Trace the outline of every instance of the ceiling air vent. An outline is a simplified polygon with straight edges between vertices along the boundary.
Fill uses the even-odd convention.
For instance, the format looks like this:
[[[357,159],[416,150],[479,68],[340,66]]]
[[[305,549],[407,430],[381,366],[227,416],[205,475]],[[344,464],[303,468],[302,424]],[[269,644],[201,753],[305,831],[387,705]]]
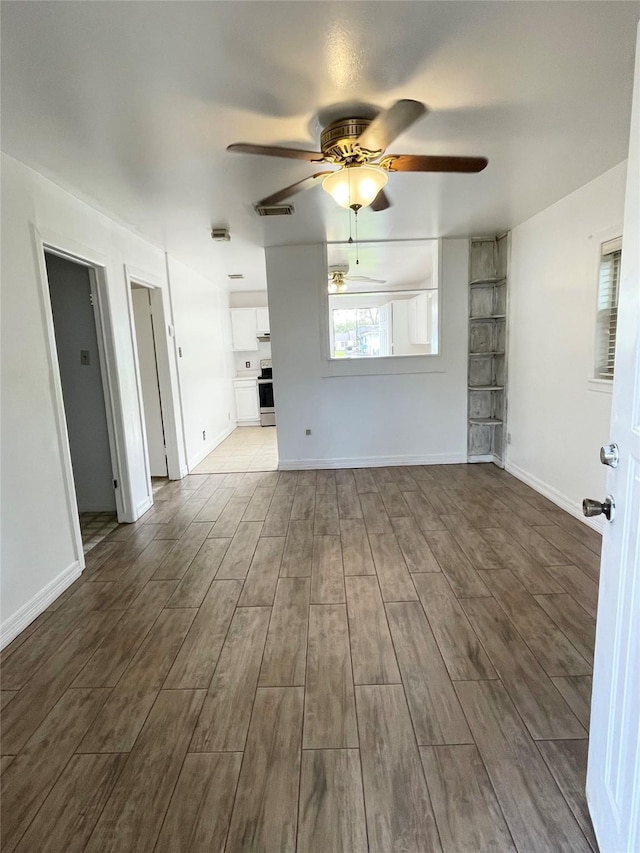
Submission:
[[[228,278],[231,280],[240,280],[244,279],[244,274],[228,274]]]
[[[211,236],[214,241],[226,242],[230,241],[230,234],[228,229],[224,228],[213,228],[211,232]]]
[[[289,204],[282,205],[256,205],[255,209],[259,216],[285,216],[292,215],[294,211],[294,206]]]

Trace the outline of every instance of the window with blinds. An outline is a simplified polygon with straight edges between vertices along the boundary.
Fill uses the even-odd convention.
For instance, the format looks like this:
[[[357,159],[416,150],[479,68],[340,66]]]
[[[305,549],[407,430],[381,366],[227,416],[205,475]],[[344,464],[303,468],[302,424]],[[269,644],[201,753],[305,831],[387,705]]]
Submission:
[[[617,238],[603,243],[601,247],[601,258],[599,271],[597,309],[595,378],[609,380],[613,380],[615,352],[621,253],[622,245],[622,238]]]

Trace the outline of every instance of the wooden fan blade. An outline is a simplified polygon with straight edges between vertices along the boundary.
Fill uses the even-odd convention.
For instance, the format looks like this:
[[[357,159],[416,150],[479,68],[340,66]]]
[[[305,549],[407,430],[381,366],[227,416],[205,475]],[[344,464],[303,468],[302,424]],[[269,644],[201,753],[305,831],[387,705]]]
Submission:
[[[382,284],[386,283],[386,280],[381,280],[373,278],[366,276],[348,276],[348,275],[343,278],[348,281],[360,282],[364,282],[376,284]]]
[[[386,209],[390,207],[391,203],[389,199],[384,190],[380,190],[380,191],[370,206],[372,210],[378,212]]]
[[[321,152],[317,152],[294,148],[275,146],[246,144],[244,143],[238,143],[227,146],[227,151],[277,157],[293,159],[299,159],[311,162],[323,160],[324,156]]]
[[[258,206],[268,206],[277,204],[304,190],[311,188],[320,177],[331,174],[331,171],[327,170],[314,174],[291,185],[258,202]]]
[[[483,170],[488,164],[488,160],[483,157],[461,157],[418,155],[393,155],[385,159],[388,164],[387,168],[391,171],[408,172],[441,172],[464,173],[477,173]]]
[[[380,113],[371,123],[358,139],[358,146],[369,151],[384,151],[392,141],[421,117],[427,113],[427,108],[421,103],[414,100],[403,99],[398,101],[387,110]]]

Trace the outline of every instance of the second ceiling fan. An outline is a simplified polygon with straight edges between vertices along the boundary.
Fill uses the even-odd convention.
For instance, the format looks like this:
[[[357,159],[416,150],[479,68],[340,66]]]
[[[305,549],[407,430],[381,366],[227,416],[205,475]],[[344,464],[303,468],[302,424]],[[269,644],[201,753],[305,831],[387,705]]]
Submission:
[[[287,147],[238,143],[227,146],[228,151],[304,160],[313,163],[323,163],[340,167],[334,171],[320,171],[284,188],[258,202],[259,206],[277,205],[294,195],[321,182],[323,187],[341,206],[358,212],[362,207],[369,206],[375,211],[385,210],[391,203],[384,190],[390,172],[432,172],[477,173],[487,167],[488,161],[485,157],[466,157],[401,154],[384,156],[387,148],[400,134],[427,113],[427,108],[419,101],[403,99],[397,101],[388,109],[379,113],[374,119],[346,117],[332,122],[322,131],[319,152]]]

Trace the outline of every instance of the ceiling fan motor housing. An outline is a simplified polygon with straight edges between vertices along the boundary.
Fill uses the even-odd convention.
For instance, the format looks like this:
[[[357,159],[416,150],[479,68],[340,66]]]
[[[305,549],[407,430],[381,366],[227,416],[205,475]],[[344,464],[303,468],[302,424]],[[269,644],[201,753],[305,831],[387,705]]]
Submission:
[[[372,122],[368,119],[358,118],[351,118],[347,119],[340,119],[331,123],[323,130],[320,140],[321,148],[325,158],[329,161],[340,164],[357,163],[365,163],[376,156],[381,152],[372,152],[360,148],[356,141]]]

